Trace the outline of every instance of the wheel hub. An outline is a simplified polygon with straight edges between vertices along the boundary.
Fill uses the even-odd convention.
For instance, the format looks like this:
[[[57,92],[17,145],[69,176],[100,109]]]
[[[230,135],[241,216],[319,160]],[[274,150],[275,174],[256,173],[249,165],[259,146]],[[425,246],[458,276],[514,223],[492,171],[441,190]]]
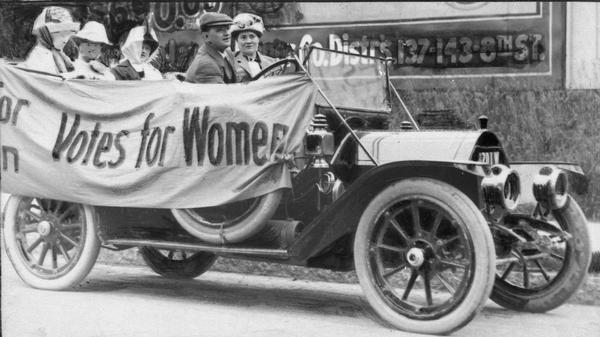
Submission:
[[[424,262],[425,260],[425,254],[423,249],[414,247],[409,250],[406,255],[406,259],[409,264],[413,267],[419,268]]]
[[[46,220],[44,220],[40,222],[37,227],[37,231],[42,237],[46,237],[50,235],[53,231],[54,227],[52,223]]]

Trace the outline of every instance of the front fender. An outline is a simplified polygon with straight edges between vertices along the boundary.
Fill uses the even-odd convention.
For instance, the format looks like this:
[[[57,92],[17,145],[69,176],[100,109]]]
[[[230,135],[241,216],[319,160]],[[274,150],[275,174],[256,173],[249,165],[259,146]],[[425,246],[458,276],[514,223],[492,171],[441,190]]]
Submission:
[[[362,213],[372,198],[389,185],[400,180],[414,178],[430,178],[445,182],[457,188],[467,195],[479,208],[483,202],[480,196],[480,185],[482,177],[476,174],[460,168],[456,163],[450,162],[424,161],[407,161],[391,163],[371,168],[350,184],[344,193],[309,224],[298,240],[289,248],[290,255],[294,260],[303,261],[318,254],[342,236],[355,231]]]

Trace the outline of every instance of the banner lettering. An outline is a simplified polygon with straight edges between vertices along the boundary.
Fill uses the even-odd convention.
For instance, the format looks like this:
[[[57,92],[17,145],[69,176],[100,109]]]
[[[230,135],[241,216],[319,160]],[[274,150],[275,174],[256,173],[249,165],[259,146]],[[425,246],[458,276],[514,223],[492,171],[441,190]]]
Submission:
[[[288,164],[280,159],[301,154],[304,135],[313,114],[316,91],[308,78],[300,74],[263,79],[252,83],[231,85],[182,83],[174,80],[122,82],[77,80],[65,81],[55,77],[30,72],[6,65],[0,65],[0,107],[2,192],[98,205],[171,208],[207,207],[264,195],[277,189],[291,187]]]

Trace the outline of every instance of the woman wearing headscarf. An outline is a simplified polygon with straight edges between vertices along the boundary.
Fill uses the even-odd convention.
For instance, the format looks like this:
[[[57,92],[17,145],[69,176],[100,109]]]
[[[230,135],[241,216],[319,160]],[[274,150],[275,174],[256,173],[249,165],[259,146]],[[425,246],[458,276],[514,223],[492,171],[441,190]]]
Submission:
[[[84,26],[76,35],[72,37],[73,41],[78,45],[79,54],[77,60],[74,61],[75,70],[86,78],[97,79],[104,79],[104,73],[109,69],[97,60],[101,56],[102,48],[111,44],[108,40],[104,25],[94,21],[90,21],[84,25]]]
[[[71,14],[66,8],[52,6],[44,8],[42,12],[36,19],[33,25],[32,34],[36,36],[36,44],[30,52],[25,61],[19,65],[25,68],[50,73],[63,75],[74,74],[74,67],[70,59],[62,50],[72,35],[78,32],[80,26],[79,22],[74,22]]]
[[[121,51],[123,55],[123,59],[113,68],[104,75],[108,77],[113,77],[118,80],[159,80],[163,78],[160,72],[150,63],[151,55],[155,52],[159,45],[158,40],[154,31],[146,25],[142,26],[136,26],[129,31],[121,47]]]
[[[235,54],[235,58],[239,65],[243,71],[241,78],[241,82],[246,82],[259,73],[263,69],[277,61],[277,60],[258,52],[258,46],[265,29],[263,23],[262,18],[256,15],[247,13],[240,13],[233,20],[233,24],[231,30],[232,37],[236,42],[239,49]]]

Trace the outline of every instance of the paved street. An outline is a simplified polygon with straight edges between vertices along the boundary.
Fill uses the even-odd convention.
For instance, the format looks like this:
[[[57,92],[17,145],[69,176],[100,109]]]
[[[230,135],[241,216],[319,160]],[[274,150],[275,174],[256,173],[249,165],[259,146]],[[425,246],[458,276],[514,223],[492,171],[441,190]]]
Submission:
[[[210,272],[195,280],[185,281],[166,280],[141,267],[96,265],[86,283],[76,291],[64,292],[41,291],[27,287],[17,276],[3,251],[2,256],[2,320],[3,336],[55,336],[59,337],[110,336],[363,336],[412,336],[412,334],[386,329],[370,318],[371,314],[361,309],[361,288],[357,285],[296,281],[288,279]],[[460,336],[504,336],[517,337],[544,336],[596,336],[600,330],[600,307],[565,305],[548,314],[523,314],[502,309],[490,301],[479,315],[467,326],[453,335]],[[590,224],[594,250],[600,250],[600,224]]]
[[[371,319],[369,314],[360,307],[360,286],[318,282],[294,281],[289,279],[210,272],[192,281],[170,281],[153,274],[147,268],[139,267],[96,265],[86,284],[75,291],[63,292],[43,291],[30,288],[22,283],[3,254],[2,273],[2,320],[3,336],[109,337],[118,336],[136,337],[147,336],[299,336],[342,336],[346,337],[381,336],[417,336],[413,334],[386,329]],[[596,336],[600,329],[600,307],[565,305],[548,314],[527,314],[507,311],[489,301],[483,311],[467,326],[453,336],[561,337]]]

